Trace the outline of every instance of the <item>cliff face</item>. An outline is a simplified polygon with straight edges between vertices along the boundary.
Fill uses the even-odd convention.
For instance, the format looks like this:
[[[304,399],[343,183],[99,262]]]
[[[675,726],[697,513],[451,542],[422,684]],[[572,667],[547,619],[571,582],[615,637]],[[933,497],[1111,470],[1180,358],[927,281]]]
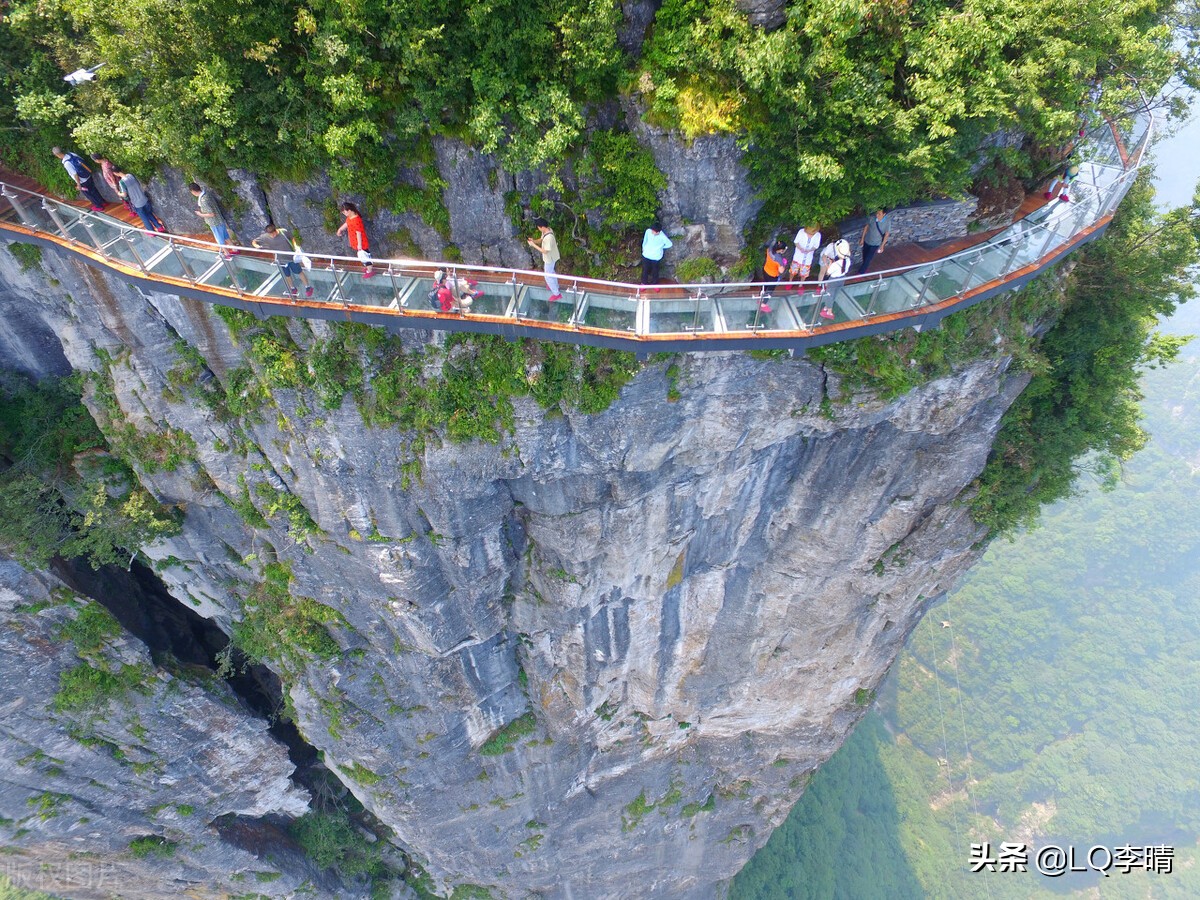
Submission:
[[[245,712],[220,682],[201,682],[154,667],[146,648],[134,638],[114,633],[85,644],[107,619],[94,605],[49,577],[29,573],[7,560],[0,564],[0,810],[8,863],[4,872],[29,885],[74,897],[110,898],[115,893],[148,898],[170,898],[195,888],[205,897],[223,890],[238,892],[240,881],[270,878],[278,890],[295,890],[304,881],[329,892],[337,886],[286,846],[279,845],[277,863],[263,860],[222,833],[224,823],[273,815],[299,816],[308,808],[308,794],[288,780],[293,770],[285,749],[266,733],[266,724]],[[278,831],[254,822],[249,828],[278,836]],[[109,699],[89,703],[97,693]]]
[[[711,896],[765,840],[802,791],[809,773],[839,746],[925,608],[974,560],[979,531],[957,498],[981,470],[999,420],[1025,379],[1006,374],[1007,360],[984,360],[887,404],[868,397],[831,405],[837,381],[811,362],[713,353],[644,367],[605,413],[549,415],[531,401],[517,399],[514,428],[499,444],[431,445],[419,455],[421,475],[410,482],[411,432],[366,427],[352,399],[325,413],[307,391],[273,389],[258,416],[230,422],[171,389],[168,372],[181,364],[179,338],[197,350],[222,384],[247,358],[211,308],[191,300],[139,292],[46,251],[43,272],[21,273],[7,252],[0,253],[0,297],[44,323],[29,334],[55,334],[74,368],[99,370],[98,348],[112,358],[107,377],[124,419],[143,433],[187,433],[196,447],[184,468],[142,476],[157,498],[186,509],[182,535],[150,549],[174,594],[228,630],[241,618],[264,563],[287,563],[293,603],[309,597],[337,613],[324,618],[339,651],[330,659],[284,664],[300,729],[362,801],[442,884],[488,884],[512,896]],[[288,530],[288,496],[301,502],[320,531]],[[269,527],[249,525],[221,496],[257,503]],[[302,348],[325,331],[321,323],[290,322],[287,331]],[[274,811],[294,814],[297,796],[276,792]],[[0,349],[27,346],[34,337],[6,332]],[[4,319],[0,332],[30,327],[23,319]]]

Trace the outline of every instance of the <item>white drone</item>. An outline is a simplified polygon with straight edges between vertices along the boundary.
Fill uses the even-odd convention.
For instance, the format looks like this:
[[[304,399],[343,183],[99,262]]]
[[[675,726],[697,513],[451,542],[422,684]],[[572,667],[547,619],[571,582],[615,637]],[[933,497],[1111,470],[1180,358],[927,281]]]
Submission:
[[[95,77],[95,73],[105,64],[102,62],[90,68],[83,69],[79,69],[65,76],[64,80],[73,86],[77,86],[83,83],[92,81]]]

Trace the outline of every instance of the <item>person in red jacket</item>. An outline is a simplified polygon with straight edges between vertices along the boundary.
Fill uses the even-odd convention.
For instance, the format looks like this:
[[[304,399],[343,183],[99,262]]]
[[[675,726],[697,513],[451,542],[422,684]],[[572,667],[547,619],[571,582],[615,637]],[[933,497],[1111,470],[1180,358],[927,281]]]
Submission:
[[[337,231],[338,235],[346,234],[350,248],[365,266],[363,278],[371,278],[376,274],[373,269],[371,256],[369,252],[369,244],[361,214],[356,205],[350,202],[343,202],[339,208],[346,220]]]

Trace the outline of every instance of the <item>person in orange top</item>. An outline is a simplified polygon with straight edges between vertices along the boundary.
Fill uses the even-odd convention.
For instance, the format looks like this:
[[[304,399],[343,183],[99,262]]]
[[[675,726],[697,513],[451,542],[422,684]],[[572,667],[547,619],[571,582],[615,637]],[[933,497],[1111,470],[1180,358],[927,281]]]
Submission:
[[[781,240],[776,240],[768,245],[764,266],[765,279],[768,283],[765,287],[765,292],[768,296],[772,295],[781,274],[788,265],[788,260],[786,254],[786,243]]]
[[[372,260],[369,250],[369,244],[361,214],[355,204],[350,202],[343,202],[339,208],[346,220],[337,231],[338,236],[346,234],[350,248],[365,266],[363,278],[371,278],[376,274],[372,266]]]

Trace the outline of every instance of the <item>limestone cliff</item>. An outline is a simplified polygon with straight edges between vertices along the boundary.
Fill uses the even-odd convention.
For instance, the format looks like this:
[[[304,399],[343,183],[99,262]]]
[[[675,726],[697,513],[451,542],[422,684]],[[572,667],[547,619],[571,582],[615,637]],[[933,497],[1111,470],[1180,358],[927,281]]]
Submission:
[[[210,306],[169,296],[144,294],[47,251],[43,271],[21,272],[7,252],[0,253],[0,299],[23,313],[0,323],[4,365],[19,364],[53,336],[72,367],[102,373],[124,423],[195,446],[183,468],[141,474],[155,497],[185,509],[182,534],[150,549],[174,594],[228,631],[244,617],[266,565],[286,574],[292,602],[316,601],[335,648],[325,659],[299,652],[280,661],[301,732],[403,846],[442,885],[472,883],[511,897],[709,897],[748,859],[799,796],[809,774],[845,739],[924,609],[974,560],[981,532],[958,499],[982,468],[1001,415],[1024,384],[1001,359],[984,359],[888,404],[866,396],[836,404],[837,380],[809,361],[712,353],[644,366],[605,413],[549,415],[531,400],[517,398],[514,426],[499,444],[434,442],[415,447],[408,429],[367,427],[352,399],[326,412],[307,390],[273,389],[254,416],[221,417],[177,389],[184,343],[204,357],[199,377],[225,383],[246,364],[247,333],[235,339]],[[295,814],[300,798],[279,788],[270,803],[248,796],[235,805]],[[287,333],[303,349],[328,326],[291,320]],[[210,791],[249,791],[235,766]],[[175,801],[147,782],[144,806]],[[425,355],[431,372],[465,348]],[[108,845],[83,838],[79,845],[105,855]],[[53,685],[30,683],[25,692],[36,697]],[[25,740],[21,727],[6,730],[5,741]]]

